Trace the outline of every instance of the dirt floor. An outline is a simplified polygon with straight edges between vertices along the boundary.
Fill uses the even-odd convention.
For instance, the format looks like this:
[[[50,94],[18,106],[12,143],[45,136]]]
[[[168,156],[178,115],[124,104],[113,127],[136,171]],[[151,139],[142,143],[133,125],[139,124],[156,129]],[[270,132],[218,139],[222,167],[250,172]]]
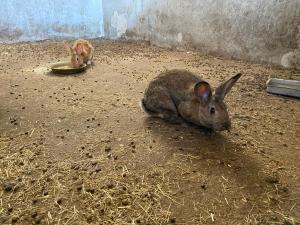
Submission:
[[[194,52],[182,52],[149,46],[145,43],[133,43],[98,40],[93,42],[96,49],[95,65],[85,73],[74,76],[59,76],[47,73],[47,65],[68,56],[61,42],[49,42],[9,45],[0,45],[0,207],[0,224],[106,224],[149,224],[215,224],[219,225],[274,224],[284,225],[299,224],[300,208],[300,100],[267,94],[265,83],[269,77],[300,79],[300,72],[282,69],[274,66],[259,65],[207,56]],[[197,129],[170,124],[157,119],[147,118],[138,104],[149,81],[163,71],[175,68],[185,68],[201,75],[214,85],[240,71],[243,75],[226,99],[232,120],[232,131],[209,136]]]

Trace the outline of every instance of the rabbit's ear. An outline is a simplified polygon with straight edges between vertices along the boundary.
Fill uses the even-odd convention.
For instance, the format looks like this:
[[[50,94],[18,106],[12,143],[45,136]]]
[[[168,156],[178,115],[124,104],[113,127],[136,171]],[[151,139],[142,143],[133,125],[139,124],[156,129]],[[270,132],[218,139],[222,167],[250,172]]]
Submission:
[[[87,46],[85,45],[81,45],[79,49],[79,53],[82,55],[86,55],[87,53]]]
[[[218,99],[223,100],[224,100],[225,97],[229,92],[233,86],[241,76],[241,73],[239,73],[237,74],[228,80],[222,83],[216,88],[215,95]]]
[[[77,44],[75,49],[74,49],[77,54],[80,55],[81,55],[83,51],[83,47],[82,44]]]
[[[64,45],[65,49],[71,53],[73,52],[73,50],[71,46],[67,43],[65,41]]]
[[[204,103],[210,102],[209,101],[212,95],[211,87],[210,86],[207,82],[203,81],[199,82],[194,86],[194,92],[197,97],[201,99],[200,100]]]

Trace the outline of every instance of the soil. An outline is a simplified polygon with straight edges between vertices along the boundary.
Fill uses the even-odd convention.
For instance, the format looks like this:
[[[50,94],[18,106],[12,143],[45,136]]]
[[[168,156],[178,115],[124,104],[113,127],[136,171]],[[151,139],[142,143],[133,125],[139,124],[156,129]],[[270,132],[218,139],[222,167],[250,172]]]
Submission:
[[[62,43],[53,41],[7,45],[0,45],[0,195],[0,224],[129,224],[225,224],[232,225],[259,224],[263,225],[274,224],[284,225],[299,224],[300,210],[300,100],[265,93],[267,78],[300,79],[300,71],[286,70],[275,66],[261,65],[203,55],[197,52],[187,52],[154,47],[144,43],[119,41],[93,40],[96,51],[93,66],[84,73],[66,76],[51,74],[47,69],[51,63],[64,60],[67,56]],[[175,68],[185,68],[202,76],[214,86],[238,72],[244,74],[225,99],[233,122],[231,132],[220,132],[210,136],[199,129],[171,124],[158,119],[148,118],[138,104],[148,83],[162,71]]]

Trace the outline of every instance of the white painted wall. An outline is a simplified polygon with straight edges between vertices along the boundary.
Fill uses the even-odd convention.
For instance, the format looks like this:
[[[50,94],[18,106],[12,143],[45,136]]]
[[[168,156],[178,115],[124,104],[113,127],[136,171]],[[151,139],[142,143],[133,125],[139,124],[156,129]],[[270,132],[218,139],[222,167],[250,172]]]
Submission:
[[[10,0],[2,0],[0,10],[0,42],[7,42],[30,41],[41,40],[53,38],[73,38],[84,37],[95,38],[104,35],[103,28],[103,23],[102,0],[90,0],[86,1],[78,0]]]

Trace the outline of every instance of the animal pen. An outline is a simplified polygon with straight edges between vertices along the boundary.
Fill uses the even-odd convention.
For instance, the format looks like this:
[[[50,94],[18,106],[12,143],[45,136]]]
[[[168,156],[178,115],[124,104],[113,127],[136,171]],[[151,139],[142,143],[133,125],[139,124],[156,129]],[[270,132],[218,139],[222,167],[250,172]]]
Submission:
[[[99,225],[163,225],[167,224],[190,225],[300,225],[300,104],[299,100],[300,60],[300,0],[243,1],[239,0],[192,1],[184,0],[91,0],[87,1],[31,0],[25,1],[12,0],[1,2],[0,17],[0,224]],[[284,85],[273,87],[279,79]]]

